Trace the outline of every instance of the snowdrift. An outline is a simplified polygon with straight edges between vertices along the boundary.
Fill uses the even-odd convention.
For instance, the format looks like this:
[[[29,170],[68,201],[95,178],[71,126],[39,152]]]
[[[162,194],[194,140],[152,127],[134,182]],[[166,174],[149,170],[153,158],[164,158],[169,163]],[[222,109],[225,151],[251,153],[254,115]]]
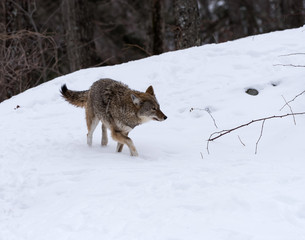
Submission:
[[[221,44],[212,44],[164,54],[137,61],[111,67],[84,69],[59,78],[27,91],[0,104],[0,240],[84,240],[111,239],[122,240],[181,239],[238,240],[242,239],[269,240],[305,239],[305,150],[304,146],[305,116],[295,116],[296,126],[292,117],[266,120],[263,130],[261,121],[233,132],[209,143],[209,155],[207,151],[207,140],[212,133],[235,127],[255,119],[291,113],[290,107],[282,107],[305,89],[304,80],[305,68],[297,65],[305,65],[305,27],[296,29],[255,36]],[[130,157],[126,147],[121,154],[115,152],[116,143],[110,139],[108,147],[100,147],[101,129],[95,131],[91,149],[86,144],[86,127],[84,110],[71,106],[60,97],[59,88],[65,82],[70,89],[87,90],[95,80],[106,77],[124,82],[134,89],[144,91],[149,85],[153,85],[162,110],[169,118],[163,122],[150,122],[136,128],[130,134],[139,153],[139,158]],[[293,112],[305,112],[304,94],[289,104]],[[249,87],[259,91],[256,97],[245,93]]]

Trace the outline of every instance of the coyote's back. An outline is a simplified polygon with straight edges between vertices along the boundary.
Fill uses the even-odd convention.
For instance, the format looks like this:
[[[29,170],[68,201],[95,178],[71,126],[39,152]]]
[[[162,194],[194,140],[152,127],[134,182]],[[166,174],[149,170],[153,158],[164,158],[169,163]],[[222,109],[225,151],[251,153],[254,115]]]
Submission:
[[[78,107],[85,107],[86,111],[86,119],[88,131],[87,138],[88,145],[92,145],[92,135],[99,121],[102,121],[102,145],[104,146],[108,144],[107,129],[110,129],[111,133],[113,139],[118,142],[117,147],[117,151],[121,153],[124,143],[129,147],[132,156],[137,156],[138,154],[132,141],[128,136],[129,133],[134,127],[150,120],[164,121],[167,118],[160,109],[159,104],[155,96],[154,91],[152,86],[147,88],[146,92],[141,92],[130,89],[128,86],[120,82],[110,79],[101,79],[93,84],[89,90],[85,91],[74,91],[70,90],[64,85],[62,86],[61,91],[63,97],[70,103]]]

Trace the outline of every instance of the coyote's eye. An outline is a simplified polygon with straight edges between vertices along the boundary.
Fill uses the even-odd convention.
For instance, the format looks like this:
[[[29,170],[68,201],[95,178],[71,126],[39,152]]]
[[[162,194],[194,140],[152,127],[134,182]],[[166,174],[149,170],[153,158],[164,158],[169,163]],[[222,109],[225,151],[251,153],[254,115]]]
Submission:
[[[156,107],[152,107],[152,110],[155,111],[157,110]]]

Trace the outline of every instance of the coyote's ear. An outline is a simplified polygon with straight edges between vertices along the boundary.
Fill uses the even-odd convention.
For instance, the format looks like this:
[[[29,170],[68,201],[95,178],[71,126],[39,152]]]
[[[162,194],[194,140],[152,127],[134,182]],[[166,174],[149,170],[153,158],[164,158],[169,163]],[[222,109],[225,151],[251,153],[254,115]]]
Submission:
[[[146,91],[146,93],[151,94],[149,95],[155,96],[153,87],[151,86],[149,86]]]
[[[139,107],[140,106],[140,102],[141,102],[140,98],[139,98],[133,94],[131,94],[131,98],[135,106]]]

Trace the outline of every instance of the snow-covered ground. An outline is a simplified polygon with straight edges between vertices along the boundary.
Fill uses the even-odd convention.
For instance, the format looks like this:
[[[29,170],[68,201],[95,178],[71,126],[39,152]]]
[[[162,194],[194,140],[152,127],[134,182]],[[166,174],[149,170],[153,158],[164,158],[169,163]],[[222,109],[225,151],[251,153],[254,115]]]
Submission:
[[[165,54],[116,66],[81,70],[59,78],[27,91],[0,104],[0,240],[194,240],[305,240],[305,115],[296,116],[296,126],[291,117],[266,121],[255,155],[256,143],[260,137],[262,122],[256,123],[224,136],[209,144],[209,155],[207,151],[207,140],[212,132],[233,128],[258,118],[290,113],[288,106],[279,111],[285,103],[283,96],[288,102],[305,89],[305,68],[283,66],[275,64],[305,65],[305,27],[289,30],[251,37],[221,44],[213,44]],[[143,91],[152,83],[162,110],[169,118],[163,122],[150,122],[136,128],[130,134],[139,153],[139,157],[131,157],[127,148],[121,153],[115,153],[116,143],[110,139],[108,147],[100,147],[101,131],[100,127],[95,131],[92,148],[86,145],[86,127],[84,109],[76,108],[64,101],[59,94],[60,86],[65,83],[72,90],[87,90],[93,82],[104,77],[116,79],[128,84],[131,88]],[[305,94],[289,104],[294,112],[305,112]],[[244,93],[248,87],[255,88],[260,92],[256,97]]]

